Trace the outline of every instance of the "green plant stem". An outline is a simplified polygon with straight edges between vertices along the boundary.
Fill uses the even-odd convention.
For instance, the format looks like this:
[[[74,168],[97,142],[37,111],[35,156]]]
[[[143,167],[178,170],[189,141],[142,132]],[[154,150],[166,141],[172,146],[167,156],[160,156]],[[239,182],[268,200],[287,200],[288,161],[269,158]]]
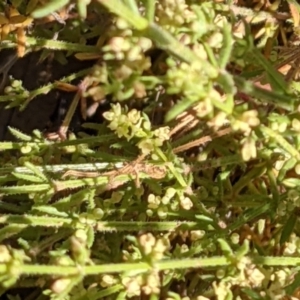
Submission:
[[[155,13],[155,9],[156,1],[154,0],[146,0],[144,1],[145,3],[146,14],[146,18],[149,22],[153,22],[154,21]]]
[[[130,263],[108,264],[89,266],[80,266],[80,268],[76,266],[38,265],[32,265],[28,264],[20,265],[18,270],[20,274],[24,274],[32,276],[34,275],[65,276],[72,276],[81,274],[88,275],[95,275],[109,273],[119,273],[133,270],[143,272],[150,271],[153,267],[147,263],[140,262],[136,263]],[[164,270],[177,269],[200,268],[208,268],[222,266],[228,266],[232,263],[226,257],[214,256],[216,257],[187,259],[173,260],[161,261],[155,262],[155,269],[160,271]],[[295,266],[300,264],[300,258],[296,257],[282,257],[262,256],[258,256],[253,258],[249,257],[249,258],[254,264],[258,264],[266,266]],[[1,262],[0,267],[0,273],[4,273],[7,272],[7,265]]]
[[[150,264],[142,262],[136,263],[129,263],[109,264],[89,266],[81,266],[80,268],[71,266],[62,266],[40,265],[33,265],[25,264],[19,266],[19,273],[24,273],[28,275],[47,275],[70,276],[81,274],[88,275],[94,275],[108,273],[117,273],[129,271],[133,270],[143,272],[151,270],[153,268]],[[155,268],[158,270],[179,269],[194,268],[199,268],[217,266],[225,266],[231,263],[224,257],[210,257],[212,258],[196,259],[191,259],[173,260],[167,261],[155,262]],[[0,273],[6,272],[7,268],[6,264],[0,264]],[[300,262],[300,259],[297,260]]]

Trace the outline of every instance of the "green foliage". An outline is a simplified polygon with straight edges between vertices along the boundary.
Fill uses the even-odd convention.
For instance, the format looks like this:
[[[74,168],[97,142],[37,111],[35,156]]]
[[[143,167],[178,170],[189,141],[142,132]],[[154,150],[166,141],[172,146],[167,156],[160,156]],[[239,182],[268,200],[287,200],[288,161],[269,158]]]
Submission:
[[[13,15],[3,3],[0,23],[2,48],[16,48],[19,57],[39,49],[42,60],[50,55],[67,66],[70,55],[82,60],[95,60],[95,65],[31,91],[24,89],[22,82],[11,78],[0,99],[10,107],[25,109],[27,104],[38,96],[56,89],[73,92],[75,96],[60,131],[54,136],[35,130],[30,136],[15,128],[8,128],[16,141],[0,141],[0,294],[11,299],[128,299],[282,299],[297,294],[299,277],[299,232],[300,138],[299,87],[296,81],[288,82],[273,63],[266,58],[261,51],[270,37],[277,46],[276,21],[271,27],[268,21],[276,19],[273,13],[254,10],[216,1],[153,0],[41,1],[36,0],[22,1],[11,1],[15,9]],[[79,104],[85,116],[86,97],[98,104],[106,98],[111,100],[110,109],[103,113],[103,122],[83,125],[89,132],[73,133],[67,130],[76,108]],[[264,34],[258,42],[254,40],[251,26],[263,23]],[[72,85],[73,79],[83,79],[79,85]],[[26,297],[19,291],[26,287]],[[1,73],[8,75],[5,66]]]

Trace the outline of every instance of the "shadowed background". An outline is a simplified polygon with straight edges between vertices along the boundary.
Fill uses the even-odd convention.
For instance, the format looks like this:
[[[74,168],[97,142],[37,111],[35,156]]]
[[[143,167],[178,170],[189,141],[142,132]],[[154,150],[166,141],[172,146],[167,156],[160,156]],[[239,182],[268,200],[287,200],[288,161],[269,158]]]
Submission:
[[[4,107],[9,103],[0,103],[0,140],[11,140],[13,137],[8,130],[8,126],[16,128],[25,133],[30,133],[35,129],[43,130],[47,129],[56,130],[61,123],[69,105],[74,97],[74,93],[57,90],[53,90],[46,94],[37,96],[27,106],[24,111],[20,111],[18,107],[7,109]],[[24,87],[30,91],[38,88],[44,85],[91,66],[93,62],[80,61],[73,57],[69,57],[67,65],[62,65],[57,61],[49,58],[39,63],[40,52],[34,52],[18,59],[8,72],[14,79],[22,80]],[[0,65],[7,61],[11,55],[13,50],[0,50]],[[77,111],[73,119],[71,126],[74,130],[81,124],[79,111]],[[9,83],[7,78],[6,85]]]

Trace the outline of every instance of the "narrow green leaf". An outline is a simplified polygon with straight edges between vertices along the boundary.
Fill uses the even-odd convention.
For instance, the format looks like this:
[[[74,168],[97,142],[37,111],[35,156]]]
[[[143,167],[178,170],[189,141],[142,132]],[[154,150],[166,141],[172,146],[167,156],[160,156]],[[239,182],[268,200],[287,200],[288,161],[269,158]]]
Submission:
[[[90,296],[89,299],[94,300],[102,299],[116,293],[121,291],[125,287],[121,284],[117,284],[117,285],[112,286],[102,290]],[[86,300],[86,296],[84,295],[83,297],[77,298],[77,300]],[[126,299],[126,297],[122,298],[120,299]]]
[[[155,42],[157,47],[164,50],[178,58],[182,61],[186,62],[191,64],[196,61],[200,62],[203,67],[203,71],[211,78],[215,78],[219,75],[219,70],[211,65],[208,61],[199,58],[192,50],[185,46],[181,43],[170,33],[166,31],[156,24],[151,22],[145,32],[146,35]]]
[[[87,247],[90,248],[93,246],[95,239],[95,232],[93,228],[94,227],[88,227],[87,234]]]
[[[23,174],[15,172],[12,172],[12,175],[16,177],[18,179],[31,182],[36,183],[41,183],[45,181],[39,177],[35,176],[36,175]]]
[[[165,117],[165,122],[168,122],[174,120],[178,115],[187,110],[194,104],[198,101],[194,100],[193,100],[186,98],[185,98],[176,103],[167,113]]]
[[[45,214],[52,215],[50,216],[63,217],[68,217],[68,214],[64,212],[62,212],[55,208],[56,207],[45,206],[39,205],[41,206],[36,206],[32,207],[32,210],[35,211],[41,212]]]
[[[169,290],[167,296],[171,298],[169,299],[177,300],[181,300],[182,298],[180,295],[174,292],[170,291]]]
[[[8,186],[0,187],[0,193],[3,193],[8,195],[23,194],[27,194],[37,192],[45,191],[51,188],[52,187],[48,184],[35,184],[37,185],[32,185],[14,186]]]
[[[280,239],[280,243],[281,245],[288,241],[290,237],[293,232],[297,219],[297,217],[295,213],[292,213],[289,218],[288,218],[286,223],[284,224],[281,235]]]
[[[8,125],[8,129],[13,136],[22,141],[31,141],[32,139],[33,138],[29,135],[23,133],[19,130],[11,127],[9,126]]]
[[[0,229],[0,242],[1,242],[6,239],[8,239],[21,232],[26,228],[28,227],[28,225],[18,224],[10,224],[6,226],[5,226]]]
[[[232,26],[225,22],[224,22],[222,27],[223,37],[223,44],[219,54],[218,62],[220,69],[225,69],[231,57],[231,53],[233,45],[232,30]]]
[[[270,211],[270,203],[266,203],[256,208],[250,209],[246,211],[233,223],[228,227],[228,230],[233,231],[239,228],[245,224],[262,215]]]
[[[225,256],[233,256],[233,252],[230,246],[226,240],[221,238],[217,240],[219,241],[218,242],[221,248],[221,249]]]
[[[35,18],[42,18],[47,16],[62,8],[70,2],[70,0],[50,0],[46,2],[44,2],[42,6],[36,9],[32,12],[32,17]]]
[[[241,259],[248,254],[250,249],[249,244],[249,242],[246,238],[243,243],[238,249],[235,253],[235,256],[238,260]]]
[[[31,14],[34,9],[35,9],[39,2],[39,0],[29,0],[29,1],[26,7],[26,15]]]
[[[278,189],[277,179],[272,168],[268,168],[267,173],[269,181],[270,188],[272,195],[272,199],[273,205],[275,205],[277,207],[279,203],[279,199],[280,197]]]
[[[78,0],[76,1],[77,7],[77,8],[79,15],[82,19],[86,19],[87,15],[87,7],[89,3],[86,1]]]
[[[280,182],[285,178],[286,172],[294,168],[296,164],[299,161],[294,157],[292,157],[286,161],[285,162],[281,168],[278,174],[277,178],[278,182]]]
[[[300,179],[296,178],[286,178],[288,179],[284,179],[282,182],[282,183],[284,186],[293,188],[298,187],[300,186]]]
[[[37,167],[31,163],[29,162],[25,162],[24,165],[26,167],[30,170],[43,181],[47,181],[48,179],[42,171]]]
[[[137,15],[141,14],[139,12],[139,8],[138,8],[136,0],[123,0],[123,1],[125,5],[126,6],[133,12]]]
[[[261,132],[269,137],[274,138],[280,148],[284,149],[286,151],[292,156],[296,158],[298,160],[300,160],[300,155],[297,149],[291,144],[280,134],[276,132],[264,125],[261,125],[259,128]]]
[[[12,5],[16,8],[18,8],[23,1],[21,0],[11,0]]]
[[[273,66],[262,54],[257,48],[253,48],[252,51],[256,60],[260,63],[267,73],[269,78],[270,78],[270,83],[273,88],[277,91],[282,92],[280,93],[285,93],[288,91],[288,87],[287,83],[284,79],[283,75],[278,72]]]
[[[267,102],[268,103],[273,104],[278,107],[285,109],[289,111],[293,111],[294,109],[294,97],[291,95],[283,94],[275,91],[271,91],[261,88],[257,86],[252,82],[244,79],[242,77],[234,76],[234,80],[237,88],[238,88],[238,90],[246,94],[256,98],[261,101]]]
[[[220,70],[219,75],[217,78],[218,83],[222,88],[226,94],[230,94],[227,96],[232,96],[237,93],[236,92],[237,90],[235,82],[231,74],[224,70]]]
[[[294,291],[298,289],[300,285],[300,272],[298,271],[299,272],[295,275],[293,275],[293,282],[289,285],[285,287],[285,290],[287,294],[288,295],[293,296],[291,295],[295,292]]]

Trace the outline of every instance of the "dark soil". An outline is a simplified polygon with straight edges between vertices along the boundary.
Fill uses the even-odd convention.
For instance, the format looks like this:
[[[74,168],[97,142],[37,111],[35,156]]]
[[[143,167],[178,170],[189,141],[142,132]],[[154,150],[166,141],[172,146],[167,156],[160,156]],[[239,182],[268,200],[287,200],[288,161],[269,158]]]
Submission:
[[[74,93],[70,92],[65,92],[58,90],[53,90],[47,94],[40,95],[31,101],[24,111],[20,111],[19,107],[8,109],[4,108],[8,103],[0,103],[0,141],[14,139],[8,130],[8,126],[16,128],[29,135],[34,129],[54,131],[58,128],[61,123],[69,105],[74,97]],[[94,62],[79,61],[74,56],[68,57],[68,63],[64,65],[55,60],[51,56],[40,63],[41,52],[33,52],[17,60],[8,73],[15,79],[22,80],[24,87],[30,91],[39,88],[39,87],[86,68],[90,67]],[[80,128],[81,120],[79,111],[78,110],[72,121],[71,127],[75,132]],[[12,54],[14,50],[0,50],[0,65],[7,60]]]

